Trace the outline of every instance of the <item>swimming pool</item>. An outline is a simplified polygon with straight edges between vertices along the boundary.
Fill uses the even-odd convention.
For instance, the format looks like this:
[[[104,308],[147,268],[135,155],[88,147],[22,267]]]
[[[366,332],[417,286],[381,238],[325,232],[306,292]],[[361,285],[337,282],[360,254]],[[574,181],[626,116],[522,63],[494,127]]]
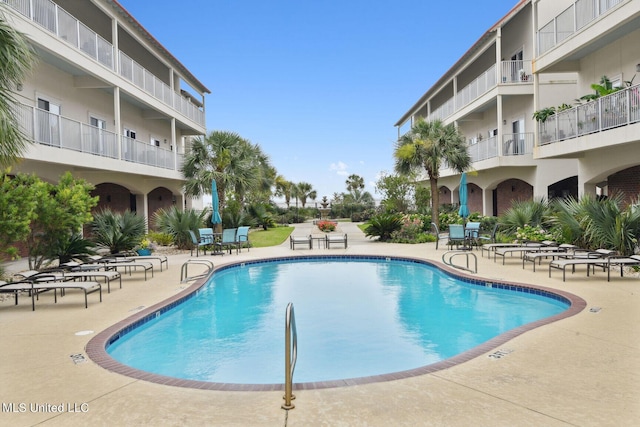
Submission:
[[[122,364],[160,375],[199,382],[245,384],[276,384],[282,382],[284,359],[284,309],[289,300],[295,303],[298,329],[298,361],[294,381],[309,383],[414,371],[466,352],[508,331],[519,331],[523,325],[544,323],[564,314],[569,306],[569,298],[548,291],[468,277],[460,279],[424,261],[384,257],[343,256],[339,257],[307,257],[241,263],[218,269],[208,284],[163,309],[147,315],[103,341],[110,355]]]

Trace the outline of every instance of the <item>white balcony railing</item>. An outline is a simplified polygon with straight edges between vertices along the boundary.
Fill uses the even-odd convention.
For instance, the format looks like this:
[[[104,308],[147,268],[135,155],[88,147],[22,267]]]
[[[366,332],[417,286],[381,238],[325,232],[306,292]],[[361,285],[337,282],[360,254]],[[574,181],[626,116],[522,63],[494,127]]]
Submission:
[[[473,163],[476,162],[501,156],[515,156],[533,153],[534,139],[534,133],[520,133],[518,134],[506,134],[502,135],[503,144],[499,144],[499,138],[494,136],[484,140],[468,144],[468,151]]]
[[[21,14],[83,52],[96,61],[110,69],[114,70],[114,49],[113,45],[63,9],[51,0],[0,0],[6,3]],[[119,50],[120,67],[119,74],[129,80],[135,85],[190,119],[201,125],[205,125],[205,116],[203,108],[197,106],[188,99],[177,93],[152,73],[145,69],[125,54]]]
[[[533,82],[532,71],[532,62],[529,60],[510,60],[501,62],[502,79],[502,83],[516,84],[523,83],[529,83]]]
[[[497,81],[496,72],[496,66],[493,65],[456,94],[456,111],[467,105],[485,93],[492,88],[496,86]]]
[[[36,143],[89,154],[153,166],[166,169],[177,170],[174,151],[168,150],[133,139],[125,137],[109,131],[36,108],[21,104],[16,111],[21,130],[28,138]],[[177,153],[178,162],[177,167],[181,166],[183,159],[183,154]],[[121,138],[122,144],[119,158],[118,142]]]
[[[545,123],[539,123],[539,146],[596,132],[605,131],[609,129],[640,122],[640,85],[636,85],[599,98],[593,101],[560,112],[548,117]]]
[[[538,43],[538,54],[540,55],[548,51],[563,41],[577,33],[588,24],[600,17],[615,6],[629,0],[576,0],[573,4],[537,31]]]

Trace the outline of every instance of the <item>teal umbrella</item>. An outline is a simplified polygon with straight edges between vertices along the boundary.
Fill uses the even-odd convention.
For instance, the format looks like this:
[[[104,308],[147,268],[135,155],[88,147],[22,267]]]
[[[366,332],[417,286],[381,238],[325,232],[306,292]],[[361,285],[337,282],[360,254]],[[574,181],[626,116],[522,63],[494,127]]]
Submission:
[[[467,198],[468,198],[467,193],[467,181],[466,174],[464,171],[461,176],[459,192],[459,198],[460,206],[458,212],[460,216],[466,220],[470,213],[467,204],[468,203]]]
[[[219,224],[222,222],[221,217],[219,211],[219,201],[216,181],[212,179],[212,216],[211,220],[212,224]]]

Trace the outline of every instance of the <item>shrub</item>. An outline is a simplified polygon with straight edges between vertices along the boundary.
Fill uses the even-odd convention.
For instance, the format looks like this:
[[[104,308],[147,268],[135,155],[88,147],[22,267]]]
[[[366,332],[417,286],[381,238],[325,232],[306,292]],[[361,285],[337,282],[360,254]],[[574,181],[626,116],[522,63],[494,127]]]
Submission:
[[[109,249],[111,254],[115,254],[123,251],[128,251],[136,247],[145,234],[146,228],[146,222],[144,217],[136,215],[136,213],[129,211],[122,213],[105,209],[96,214],[92,223],[93,241],[97,246]]]
[[[397,214],[381,214],[373,217],[367,222],[364,228],[365,234],[368,237],[379,237],[379,241],[385,241],[390,239],[393,232],[398,230],[402,227],[403,223],[402,217]]]
[[[169,246],[173,244],[174,242],[172,234],[157,232],[149,232],[147,236],[149,240],[150,240],[156,243],[161,246]]]
[[[323,221],[325,220],[317,222],[317,226],[320,231],[327,232],[335,231],[336,227],[337,227],[337,223],[330,221]]]
[[[163,209],[156,211],[154,218],[158,229],[163,233],[171,235],[176,246],[180,249],[190,249],[193,244],[189,232],[191,230],[196,230],[203,227],[205,218],[208,213],[207,211],[197,211],[192,209],[188,209],[183,211],[174,206],[167,210]]]

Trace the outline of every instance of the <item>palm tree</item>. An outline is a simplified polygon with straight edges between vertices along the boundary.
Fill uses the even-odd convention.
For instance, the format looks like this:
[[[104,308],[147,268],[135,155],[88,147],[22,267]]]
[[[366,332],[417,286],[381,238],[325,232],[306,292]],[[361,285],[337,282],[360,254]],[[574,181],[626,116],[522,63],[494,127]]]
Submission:
[[[230,190],[241,203],[249,192],[262,191],[271,187],[270,177],[272,173],[268,158],[257,145],[252,144],[235,133],[226,131],[213,131],[205,139],[199,138],[193,140],[190,152],[185,156],[185,160],[181,170],[186,180],[185,187],[185,194],[192,196],[211,193],[211,180],[216,180],[219,202],[219,208],[222,213],[226,204],[225,196]]]
[[[35,53],[27,41],[26,37],[10,26],[4,17],[3,8],[5,8],[4,2],[0,2],[0,59],[0,108],[0,168],[4,169],[14,163],[26,149],[28,141],[19,129],[19,123],[15,113],[16,102],[12,94],[14,90],[24,79],[35,63]]]
[[[449,167],[461,173],[469,168],[471,164],[471,159],[468,153],[465,138],[453,124],[445,125],[439,120],[429,122],[419,119],[411,130],[401,137],[397,144],[394,154],[396,160],[395,167],[397,172],[403,174],[409,174],[421,169],[426,171],[430,180],[432,209],[432,221],[439,225],[439,203],[438,180],[440,176],[440,169],[445,163]]]
[[[301,202],[303,208],[304,208],[308,199],[315,200],[317,196],[317,192],[313,188],[311,184],[306,182],[301,182],[296,185],[297,192],[296,190],[296,196]]]
[[[274,195],[277,197],[284,197],[287,208],[289,208],[292,195],[292,187],[293,183],[285,179],[282,175],[278,175],[275,179],[275,190]]]
[[[354,174],[351,174],[346,181],[347,189],[348,192],[352,193],[356,190],[360,190],[364,189],[365,185],[364,183],[364,179],[358,175]]]

